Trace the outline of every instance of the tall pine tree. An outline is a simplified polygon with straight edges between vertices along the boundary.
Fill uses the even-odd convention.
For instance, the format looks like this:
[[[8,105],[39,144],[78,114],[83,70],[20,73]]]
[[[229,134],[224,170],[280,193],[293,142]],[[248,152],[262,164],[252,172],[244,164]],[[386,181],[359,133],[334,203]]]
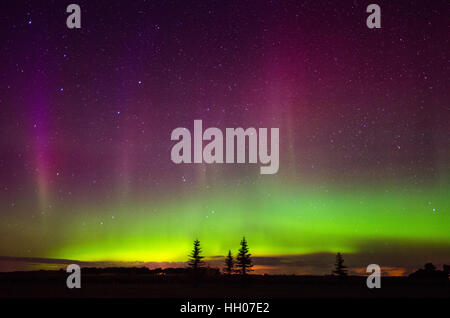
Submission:
[[[245,275],[249,272],[252,271],[253,263],[252,265],[251,255],[249,251],[248,245],[245,239],[245,237],[244,236],[241,242],[241,247],[238,254],[236,258],[236,267],[237,267],[240,274],[244,276]]]
[[[225,262],[224,273],[231,275],[234,271],[234,259],[231,253],[231,250],[229,250],[229,252],[226,258],[225,257]]]
[[[347,276],[347,268],[344,264],[344,262],[343,257],[341,253],[337,253],[336,258],[335,266],[335,270],[332,272],[335,274],[342,277],[343,276]]]
[[[196,270],[202,267],[203,265],[203,261],[201,260],[205,257],[201,255],[201,252],[200,243],[198,239],[197,238],[194,242],[194,247],[190,255],[189,256],[188,265],[190,269]]]

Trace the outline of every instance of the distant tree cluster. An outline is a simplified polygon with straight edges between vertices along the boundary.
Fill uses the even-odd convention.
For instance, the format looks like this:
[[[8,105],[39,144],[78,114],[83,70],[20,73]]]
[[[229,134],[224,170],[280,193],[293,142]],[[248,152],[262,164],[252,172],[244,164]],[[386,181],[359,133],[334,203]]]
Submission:
[[[423,269],[420,269],[413,273],[409,275],[410,278],[417,279],[422,279],[443,280],[448,281],[450,273],[450,266],[448,265],[443,265],[443,270],[438,270],[435,265],[431,263],[426,263],[428,264],[425,264]]]
[[[230,277],[233,274],[239,274],[245,277],[249,272],[253,271],[253,265],[247,241],[244,236],[240,243],[241,246],[235,258],[230,250],[225,258],[223,272]],[[194,242],[193,250],[189,256],[188,265],[190,269],[198,272],[198,270],[204,268],[204,261],[203,263],[204,256],[201,255],[200,241],[197,238]],[[346,277],[348,273],[347,267],[344,263],[343,255],[340,252],[336,254],[336,259],[333,274],[340,277]]]
[[[230,249],[225,259],[225,266],[223,270],[225,274],[230,275],[237,273],[243,276],[247,275],[249,272],[253,271],[253,265],[247,241],[244,236],[240,243],[241,246],[236,256],[234,258]],[[197,271],[205,266],[203,261],[204,257],[201,255],[201,251],[200,244],[199,240],[195,240],[193,250],[189,256],[188,263],[188,267],[192,270]]]
[[[246,276],[249,272],[253,271],[253,264],[246,239],[243,237],[240,243],[240,248],[236,256],[233,255],[230,249],[225,257],[224,264],[223,273],[229,276],[235,274],[239,274],[242,276]],[[200,246],[200,242],[197,238],[194,243],[193,249],[189,255],[188,264],[188,269],[194,271],[194,273],[207,272],[212,270],[217,271],[215,275],[219,273],[219,269],[212,269],[205,266],[203,259],[202,250]],[[449,280],[450,266],[448,265],[443,265],[443,270],[437,270],[435,266],[431,263],[427,263],[423,268],[409,275],[410,278],[441,279]],[[334,267],[332,274],[340,277],[344,277],[348,276],[348,270],[346,265],[344,265],[344,257],[339,251],[336,255]]]

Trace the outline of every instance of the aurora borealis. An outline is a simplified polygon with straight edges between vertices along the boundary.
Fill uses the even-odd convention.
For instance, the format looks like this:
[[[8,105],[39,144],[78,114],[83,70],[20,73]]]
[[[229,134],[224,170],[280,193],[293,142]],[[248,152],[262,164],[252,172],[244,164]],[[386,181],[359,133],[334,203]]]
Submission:
[[[367,29],[365,8],[370,2],[344,1],[338,5],[330,1],[255,1],[167,2],[77,1],[82,10],[82,29],[70,30],[65,26],[65,1],[3,3],[1,7],[0,88],[0,256],[104,262],[184,263],[194,239],[198,238],[211,264],[218,264],[229,249],[236,251],[241,237],[245,234],[259,271],[290,273],[329,273],[335,252],[342,252],[353,271],[374,262],[400,275],[429,261],[438,264],[450,263],[450,126],[448,4],[444,1],[378,2],[382,9],[382,29]],[[172,129],[190,127],[197,118],[207,127],[279,127],[280,136],[280,163],[277,175],[261,175],[257,164],[214,164],[176,165],[170,159]]]

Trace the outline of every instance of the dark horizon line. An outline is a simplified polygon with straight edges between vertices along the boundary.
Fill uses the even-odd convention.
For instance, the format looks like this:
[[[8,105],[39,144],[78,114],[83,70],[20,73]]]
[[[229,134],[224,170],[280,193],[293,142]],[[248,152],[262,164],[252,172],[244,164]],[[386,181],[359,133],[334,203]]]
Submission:
[[[111,260],[95,261],[81,261],[69,259],[46,258],[38,257],[4,256],[0,255],[0,262],[6,262],[37,263],[53,265],[62,265],[77,264],[81,267],[102,269],[111,268],[146,268],[150,270],[161,269],[175,269],[186,268],[183,264],[188,263],[184,261],[177,262],[167,261],[116,261]],[[257,275],[283,276],[284,275],[318,277],[333,276],[331,272],[324,270],[319,273],[295,273],[288,271],[276,271],[281,268],[282,263],[268,265],[273,266],[275,273],[271,273],[271,269],[264,272],[263,268]],[[0,273],[30,272],[47,271],[58,271],[64,268],[54,269],[15,269],[11,268],[12,270],[0,270]],[[349,271],[348,276],[357,277],[366,277],[371,273],[358,273],[350,269],[360,269],[362,266],[346,266]],[[415,266],[413,271],[408,272],[406,271],[400,275],[386,275],[390,277],[407,277],[413,272],[422,268],[424,264]],[[409,268],[413,268],[413,266],[398,266],[390,265],[383,268],[389,268],[396,267],[405,269]],[[222,266],[217,266],[206,264],[208,268],[216,269],[222,272]],[[210,260],[217,261],[224,256],[212,256]],[[255,256],[252,258],[264,260],[269,257],[261,257]],[[269,264],[253,264],[257,266],[263,266]],[[317,253],[320,254],[335,254],[333,253]],[[301,268],[302,266],[294,266],[294,268]],[[320,270],[321,266],[315,266]],[[154,265],[153,268],[148,265]],[[315,267],[313,263],[311,267]]]

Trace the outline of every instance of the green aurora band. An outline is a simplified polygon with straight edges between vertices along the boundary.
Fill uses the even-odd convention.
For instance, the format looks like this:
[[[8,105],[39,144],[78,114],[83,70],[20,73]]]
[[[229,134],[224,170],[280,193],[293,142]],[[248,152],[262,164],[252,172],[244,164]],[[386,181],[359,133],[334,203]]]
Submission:
[[[448,187],[430,188],[426,190],[379,187],[375,189],[343,190],[311,190],[290,187],[265,185],[258,188],[222,189],[213,193],[196,193],[170,198],[151,199],[85,208],[65,218],[51,244],[46,256],[50,258],[76,259],[82,261],[135,261],[176,262],[185,261],[194,239],[200,238],[205,256],[225,255],[228,249],[236,250],[243,234],[248,238],[253,256],[290,255],[329,252],[359,253],[366,242],[385,244],[400,241],[412,246],[423,244],[450,246],[450,223]]]

